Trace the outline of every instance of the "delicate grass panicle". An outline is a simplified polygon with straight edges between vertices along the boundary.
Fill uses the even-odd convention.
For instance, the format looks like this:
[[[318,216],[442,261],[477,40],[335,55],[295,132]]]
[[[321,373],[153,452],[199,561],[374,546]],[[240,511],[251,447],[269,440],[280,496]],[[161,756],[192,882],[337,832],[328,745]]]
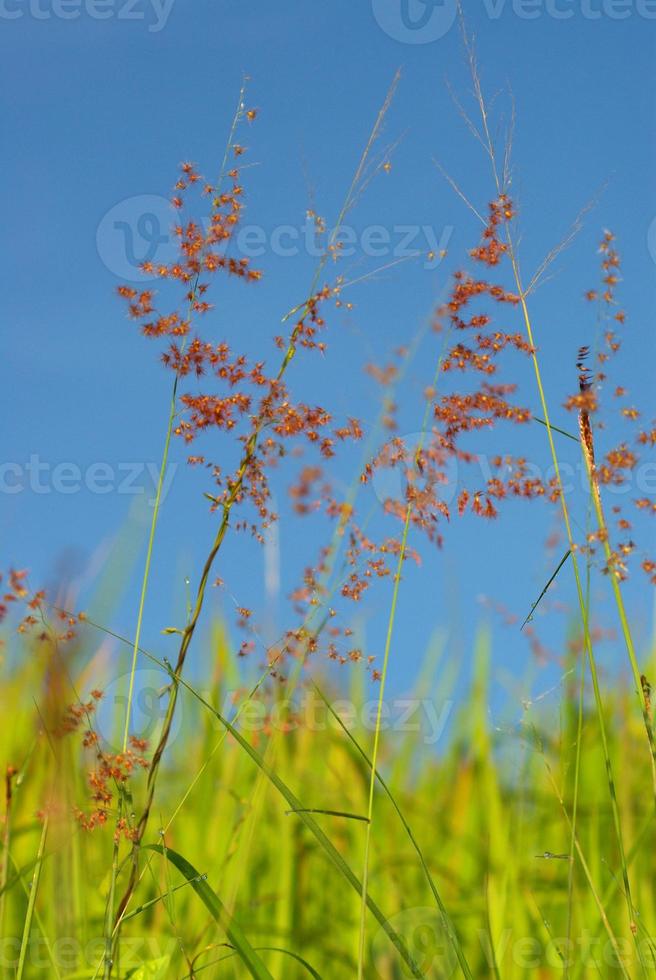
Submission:
[[[579,436],[551,425],[537,328],[529,308],[540,273],[524,286],[517,250],[509,148],[500,166],[471,43],[465,35],[480,123],[466,119],[493,167],[488,209],[472,208],[483,228],[418,342],[408,336],[386,360],[363,368],[382,390],[376,425],[295,397],[293,371],[320,371],[330,340],[329,322],[351,284],[340,267],[339,228],[369,183],[392,170],[389,147],[379,146],[398,75],[377,116],[330,236],[320,215],[309,212],[327,241],[304,299],[283,318],[284,329],[256,359],[236,347],[212,302],[211,281],[224,274],[248,295],[264,274],[236,251],[245,202],[245,132],[257,117],[241,90],[218,177],[203,178],[195,164],[183,162],[172,192],[178,256],[167,264],[144,263],[143,272],[157,287],[119,286],[129,317],[156,347],[172,381],[161,466],[132,637],[69,610],[78,603],[65,582],[56,592],[33,591],[24,571],[10,571],[3,583],[3,709],[22,707],[0,739],[4,780],[0,865],[1,974],[8,977],[303,977],[496,976],[644,976],[656,965],[653,826],[656,777],[650,678],[654,667],[636,651],[622,590],[634,560],[656,585],[656,556],[639,544],[656,501],[639,489],[617,500],[609,491],[627,487],[656,437],[615,372],[627,322],[617,298],[621,260],[612,233],[602,234],[600,287],[585,294],[598,319],[571,354],[572,393],[561,391],[561,404],[576,417]],[[549,588],[572,567],[578,608],[567,644],[554,657],[561,681],[524,706],[519,726],[508,732],[489,724],[491,641],[483,629],[476,640],[471,678],[444,654],[445,636],[436,635],[414,695],[398,704],[388,695],[389,666],[402,639],[395,630],[406,564],[447,543],[448,523],[459,517],[505,520],[504,506],[516,500],[552,505],[568,549],[527,616],[547,608]],[[185,667],[211,587],[233,587],[219,559],[227,536],[245,532],[262,543],[276,520],[273,476],[286,478],[292,513],[329,533],[290,597],[291,626],[269,647],[261,641],[260,614],[235,598],[236,625],[246,636],[234,652],[221,623],[211,625],[207,677],[192,680]],[[166,656],[145,649],[141,639],[169,454],[177,444],[204,474],[213,533],[182,624],[165,629]],[[593,618],[591,582],[596,574],[612,591],[632,674],[628,689],[600,672],[595,647],[605,635]],[[434,345],[432,373],[423,378],[417,441],[401,437],[398,408],[401,384],[421,342]],[[138,668],[141,664],[161,676],[158,723],[149,738],[134,729]],[[353,611],[375,595],[388,604],[382,657],[369,651]],[[578,504],[564,494],[559,446],[578,441],[590,486]],[[112,704],[100,680],[109,656],[131,651],[128,696]],[[512,441],[521,429],[551,459],[553,478],[540,478]],[[346,489],[338,464],[348,444],[362,443],[362,463]],[[327,660],[356,665],[339,692],[321,677]],[[526,677],[545,656],[534,622],[530,627]],[[403,487],[372,510],[371,487]],[[484,440],[492,470],[483,477],[477,450]],[[454,462],[460,475],[457,493],[446,493]],[[571,514],[580,505],[588,510],[585,532]],[[112,724],[123,734],[116,745],[107,737]]]

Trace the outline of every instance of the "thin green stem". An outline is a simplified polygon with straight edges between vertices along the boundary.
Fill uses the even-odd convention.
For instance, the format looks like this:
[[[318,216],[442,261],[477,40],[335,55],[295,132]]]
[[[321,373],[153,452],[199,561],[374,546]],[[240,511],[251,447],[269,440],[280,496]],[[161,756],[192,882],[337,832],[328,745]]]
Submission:
[[[628,873],[625,850],[605,718],[596,662],[589,627],[588,617],[569,511],[565,497],[558,455],[552,433],[546,396],[543,384],[531,320],[527,305],[512,237],[508,229],[506,239],[528,341],[532,349],[531,357],[541,406],[545,421],[548,441],[568,544],[572,554],[572,564],[583,631],[584,643],[590,669],[604,757],[615,832],[619,852],[630,926],[633,936],[636,916]]]
[[[139,647],[141,639],[144,611],[149,582],[153,551],[162,498],[162,490],[167,469],[170,446],[177,405],[177,392],[180,375],[176,374],[172,388],[165,439],[152,515],[146,556],[142,581],[132,655],[123,738],[123,744],[122,751],[125,752],[128,746],[131,715]]]
[[[368,894],[369,862],[378,753],[380,738],[380,730],[388,668],[403,565],[406,557],[407,544],[413,511],[412,495],[409,493],[400,545],[387,630],[377,707],[368,794],[367,821],[363,861],[362,895],[361,899],[358,948],[358,980],[363,980],[364,974],[367,900]],[[432,403],[432,399],[426,401],[419,442],[414,457],[417,462],[424,445]],[[446,332],[430,390],[435,391],[444,360],[449,334]]]
[[[32,925],[38,892],[49,825],[49,815],[47,811],[44,818],[37,854],[36,861],[33,873],[29,893],[28,904],[24,923],[23,932],[16,975],[16,980],[23,980]]]
[[[582,648],[580,662],[580,675],[577,714],[576,744],[570,842],[568,873],[567,898],[567,949],[571,949],[571,939],[573,924],[573,909],[576,843],[582,748],[585,681],[585,652]],[[590,603],[590,564],[588,560],[586,570],[586,619],[589,615]],[[569,977],[569,957],[567,957],[565,967],[565,978]]]
[[[385,688],[387,676],[393,631],[400,587],[402,569],[405,557],[412,512],[412,507],[408,504],[400,546],[387,631],[376,716],[369,785],[362,882],[362,896],[360,914],[358,954],[358,980],[363,980],[364,973],[367,901],[369,872],[369,859],[377,763]]]
[[[128,746],[138,656],[155,539],[162,499],[162,492],[167,468],[170,447],[177,407],[177,395],[180,373],[176,372],[172,387],[164,445],[150,527],[148,544],[142,580],[130,671],[123,738],[123,753]],[[115,835],[104,931],[105,951],[104,980],[110,980],[112,970],[113,952],[115,941],[113,937],[114,905],[119,863],[119,835]],[[226,145],[218,182],[217,191],[224,176],[229,153],[233,142],[237,126],[242,117],[244,106],[245,82],[242,82],[237,105]],[[200,277],[199,269],[190,290],[188,319],[191,315]],[[118,805],[117,824],[123,818],[123,800],[120,796]],[[182,342],[181,351],[185,348],[186,339]]]
[[[121,920],[138,881],[138,855],[151,812],[160,764],[167,745],[176,708],[180,681],[186,658],[204,603],[209,577],[228,530],[232,508],[241,498],[247,475],[256,456],[260,437],[267,423],[266,417],[256,416],[253,420],[253,428],[245,444],[242,459],[226,499],[221,506],[222,516],[212,547],[205,562],[197,588],[194,609],[182,635],[175,666],[172,672],[172,682],[161,733],[149,769],[145,804],[136,828],[131,853],[131,869],[127,887],[119,904],[115,919],[114,937],[118,940],[117,926]],[[345,199],[327,248],[318,265],[308,299],[302,305],[302,313],[291,333],[276,379],[282,380],[296,352],[296,343],[306,316],[315,300],[316,286],[322,271],[330,255],[344,217],[354,201],[361,186],[370,152],[377,138],[390,105],[399,79],[397,71],[371,132]]]

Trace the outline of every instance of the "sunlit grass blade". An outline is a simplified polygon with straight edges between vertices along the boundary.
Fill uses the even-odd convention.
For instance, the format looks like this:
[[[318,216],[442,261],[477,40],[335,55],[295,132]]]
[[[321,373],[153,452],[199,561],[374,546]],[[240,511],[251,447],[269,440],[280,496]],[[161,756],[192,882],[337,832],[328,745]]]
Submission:
[[[28,903],[24,922],[23,931],[16,974],[16,980],[22,980],[25,972],[33,920],[35,916],[36,904],[41,877],[49,826],[49,817],[47,813],[44,818],[34,869],[28,892]],[[51,955],[50,946],[46,939],[46,945],[50,954],[50,958],[56,977],[60,976],[56,963]]]
[[[463,974],[469,980],[473,980],[473,976],[456,931],[452,923],[421,849],[408,822],[388,785],[380,773],[376,769],[375,776],[390,801],[402,824],[419,859],[434,899],[442,917],[442,921],[447,935],[456,955]],[[335,710],[318,685],[314,684],[314,689],[351,743],[365,762],[371,771],[372,763],[369,757]]]
[[[190,692],[207,710],[211,712],[250,757],[257,767],[276,788],[314,836],[329,860],[360,896],[363,892],[362,884],[345,860],[292,791],[273,769],[267,765],[261,755],[221,713],[210,704],[183,678],[178,678],[180,685]],[[396,948],[413,975],[419,978],[423,976],[401,937],[397,933],[375,902],[367,895],[367,906]],[[146,654],[151,660],[172,674],[172,669],[151,654]],[[148,845],[156,849],[161,845]]]
[[[146,849],[154,851],[162,855],[166,854],[166,859],[172,863],[187,880],[215,920],[225,931],[230,941],[234,946],[252,977],[256,980],[273,980],[272,976],[247,939],[243,931],[233,917],[229,915],[219,898],[206,880],[206,876],[199,873],[182,855],[168,847],[165,848],[161,845],[146,845]]]

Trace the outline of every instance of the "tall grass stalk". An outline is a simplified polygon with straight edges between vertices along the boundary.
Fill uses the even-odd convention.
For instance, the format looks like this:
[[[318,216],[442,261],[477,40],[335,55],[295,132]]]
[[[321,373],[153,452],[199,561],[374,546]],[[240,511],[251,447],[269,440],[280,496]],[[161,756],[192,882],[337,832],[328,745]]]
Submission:
[[[47,811],[44,816],[42,828],[37,852],[35,865],[30,884],[27,908],[23,928],[23,932],[16,974],[16,980],[23,980],[33,920],[35,915],[36,903],[40,883],[50,818]]]
[[[203,608],[208,581],[216,559],[227,533],[232,509],[240,496],[247,471],[254,457],[265,421],[258,418],[246,443],[242,459],[226,500],[222,505],[222,514],[212,547],[206,559],[197,587],[192,613],[183,631],[174,670],[161,734],[153,755],[148,776],[145,804],[136,828],[129,879],[115,917],[115,924],[119,923],[133,893],[138,877],[138,853],[148,822],[153,803],[159,766],[168,742],[176,706],[180,676],[185,664],[187,653]],[[400,76],[397,71],[371,132],[323,257],[319,261],[308,298],[302,305],[301,322],[309,310],[318,283],[346,214],[356,199],[371,151],[380,133],[384,120],[393,98]],[[282,380],[296,352],[296,342],[300,328],[297,324],[292,332],[276,378]],[[111,963],[105,979],[110,977]]]
[[[408,496],[391,599],[377,702],[367,806],[367,821],[364,846],[362,885],[358,947],[358,980],[364,978],[367,902],[370,852],[378,755],[383,707],[389,663],[403,567],[406,559],[407,547],[413,512],[411,492]],[[428,429],[431,401],[427,400],[424,412],[418,445],[414,458],[416,463],[423,449]],[[431,392],[436,390],[444,359],[448,337],[447,330],[432,382]]]
[[[177,412],[177,397],[180,375],[177,370],[172,386],[164,444],[152,514],[141,586],[129,677],[122,748],[124,754],[128,746],[139,647],[140,643],[155,540],[161,505],[164,482],[168,466],[169,453],[174,424]],[[119,865],[119,853],[120,845],[118,834],[115,834],[105,924],[106,957],[104,971],[104,980],[109,980],[112,971],[113,947],[114,906]],[[238,101],[225,150],[218,183],[219,189],[225,173],[229,154],[239,122],[244,113],[245,80],[240,89]],[[200,268],[190,288],[187,318],[191,316],[201,273]],[[123,795],[119,794],[117,817],[117,826],[123,815]],[[184,336],[180,350],[184,352],[186,340]]]

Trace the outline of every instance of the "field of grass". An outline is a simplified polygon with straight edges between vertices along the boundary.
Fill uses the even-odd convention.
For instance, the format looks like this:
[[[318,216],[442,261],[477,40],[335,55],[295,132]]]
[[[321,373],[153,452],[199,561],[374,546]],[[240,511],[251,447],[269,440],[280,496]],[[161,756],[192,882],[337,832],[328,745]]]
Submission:
[[[397,711],[385,737],[370,858],[369,892],[384,918],[404,942],[416,968],[405,962],[374,915],[369,916],[366,976],[551,977],[567,973],[573,977],[639,975],[636,947],[629,925],[595,712],[585,706],[582,741],[577,740],[579,701],[575,671],[559,691],[559,707],[528,706],[515,730],[489,731],[487,679],[492,652],[487,634],[481,633],[475,653],[476,684],[450,719],[447,746],[426,745],[435,735],[420,709],[427,697],[443,712],[452,702],[455,673],[448,668],[439,636],[427,657],[414,704]],[[203,706],[189,689],[181,697],[182,725],[173,744],[149,840],[161,849],[144,855],[139,894],[124,923],[116,975],[136,977],[266,975],[239,958],[240,931],[273,977],[355,976],[360,902],[357,889],[365,823],[347,816],[367,813],[372,707],[357,688],[342,692],[312,687],[278,708],[266,698],[236,726],[243,743],[228,735],[215,712],[223,710],[227,691],[240,690],[238,667],[218,626],[213,639],[212,694]],[[76,651],[59,664],[56,652],[41,650],[23,659],[3,685],[2,713],[18,720],[3,727],[2,756],[16,762],[3,841],[3,971],[13,977],[24,954],[24,976],[90,977],[101,973],[111,831],[83,832],[71,811],[85,793],[85,767],[77,744],[39,739],[30,698],[57,717],[70,675],[85,670]],[[647,926],[654,916],[650,778],[639,719],[631,723],[631,692],[616,690],[605,696],[610,756],[616,772],[619,816],[631,846],[625,858],[639,917],[636,936],[647,964],[652,950]],[[571,833],[577,745],[581,745],[577,832]],[[570,895],[569,854],[573,838],[576,846]],[[35,815],[48,799],[48,823]],[[132,789],[137,801],[144,786]]]
[[[477,136],[493,169],[482,230],[435,314],[436,354],[416,442],[405,447],[390,417],[394,376],[382,372],[384,445],[370,452],[347,493],[323,482],[343,445],[361,441],[361,424],[294,399],[294,370],[319,370],[330,305],[347,303],[348,282],[332,273],[340,244],[330,239],[304,301],[284,319],[277,360],[253,363],[196,328],[210,312],[205,296],[212,274],[233,275],[236,287],[256,288],[260,273],[229,249],[243,209],[241,132],[257,120],[242,91],[217,181],[207,185],[191,162],[183,164],[173,194],[179,213],[180,260],[156,271],[162,291],[120,286],[130,317],[158,348],[171,375],[171,400],[162,422],[165,445],[132,636],[72,609],[67,593],[42,592],[22,570],[4,577],[0,757],[5,772],[0,833],[0,977],[24,978],[345,977],[642,977],[656,970],[654,819],[656,767],[649,679],[656,675],[653,650],[636,650],[622,590],[633,551],[651,578],[656,567],[627,537],[630,521],[607,506],[607,488],[627,480],[637,464],[637,448],[656,444],[631,408],[621,408],[634,440],[610,449],[598,421],[604,384],[626,318],[616,296],[621,261],[609,231],[601,239],[601,286],[589,295],[598,322],[589,348],[567,353],[580,378],[577,393],[562,392],[573,421],[570,433],[552,428],[531,311],[533,289],[560,247],[526,285],[520,271],[510,173],[510,135],[497,147],[470,44],[464,37],[472,73]],[[557,574],[569,578],[575,597],[569,645],[559,656],[559,682],[501,728],[490,723],[492,635],[481,627],[465,673],[450,655],[446,635],[437,631],[412,695],[392,702],[387,686],[389,664],[402,640],[394,631],[405,563],[449,518],[500,519],[507,497],[550,504],[568,549]],[[207,595],[220,573],[223,542],[244,524],[258,539],[276,519],[269,482],[274,465],[297,477],[290,493],[298,511],[319,511],[333,523],[330,538],[293,598],[299,622],[271,647],[256,650],[258,610],[237,610],[248,638],[240,650],[223,622],[208,623]],[[207,466],[215,534],[197,582],[190,582],[186,619],[177,627],[161,624],[174,655],[164,661],[142,641],[164,475],[176,436],[187,443],[194,466]],[[471,484],[448,506],[440,494],[448,461],[471,464],[470,434],[526,425],[548,448],[554,476],[532,476],[522,456],[501,460],[485,486]],[[387,589],[386,644],[373,664],[353,643],[349,602],[366,602],[371,587]],[[338,229],[369,184],[392,166],[387,153],[375,157],[398,77],[383,102],[334,226]],[[590,598],[592,577],[605,580],[617,623],[617,675],[599,670]],[[388,531],[382,535],[357,512],[358,491],[384,469],[403,473],[403,495],[384,502]],[[560,474],[559,437],[577,441],[590,483],[579,506],[588,517],[582,540]],[[534,387],[535,415],[514,401],[514,371],[520,358]],[[189,198],[204,184],[211,215],[205,225],[188,217]],[[202,678],[188,671],[188,650],[204,643]],[[313,665],[320,653],[346,664],[340,675]],[[106,661],[109,642],[127,668],[116,678]],[[307,454],[298,473],[296,446]],[[644,496],[638,509],[656,509]]]

